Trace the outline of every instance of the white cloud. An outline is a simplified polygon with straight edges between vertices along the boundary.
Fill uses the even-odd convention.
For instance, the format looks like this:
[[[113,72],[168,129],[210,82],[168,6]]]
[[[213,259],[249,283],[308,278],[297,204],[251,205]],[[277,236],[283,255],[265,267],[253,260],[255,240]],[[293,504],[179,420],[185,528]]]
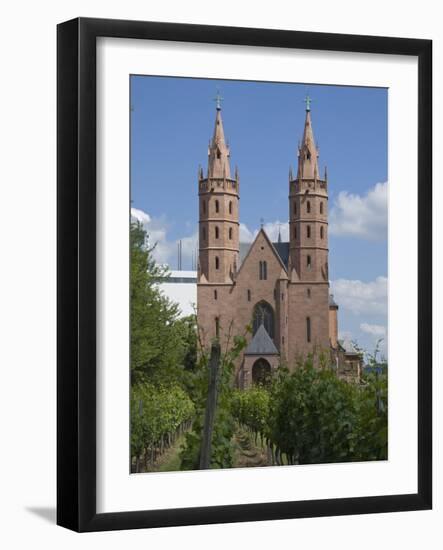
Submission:
[[[386,239],[387,233],[387,182],[383,183],[378,183],[363,196],[341,191],[332,206],[329,219],[329,231],[331,235],[348,236],[353,236],[373,240]]]
[[[150,216],[142,210],[134,208],[131,208],[131,217],[136,220],[140,222],[142,224],[148,224],[151,220]]]
[[[240,223],[239,230],[239,236],[240,242],[246,242],[244,243],[252,242],[254,238],[254,233],[250,231],[248,227],[243,223]]]
[[[263,227],[266,233],[272,242],[276,242],[278,240],[279,230],[281,233],[281,237],[283,242],[287,242],[289,239],[289,226],[288,222],[281,222],[278,220],[274,222],[265,223]],[[244,223],[240,223],[239,234],[240,238],[240,242],[252,242],[255,238],[258,233],[259,229],[250,230]]]
[[[339,279],[331,282],[331,286],[334,297],[339,306],[356,314],[387,314],[387,288],[388,278],[379,275],[374,281],[366,282],[355,280]]]
[[[377,338],[385,338],[386,336],[386,326],[382,325],[373,324],[365,323],[361,323],[360,326],[361,331],[371,335]]]
[[[131,208],[131,217],[140,222],[147,233],[149,246],[154,246],[153,255],[156,261],[161,264],[168,264],[172,270],[177,267],[177,262],[178,250],[177,246],[179,239],[175,240],[169,240],[167,235],[169,227],[169,224],[165,218],[153,218],[147,213],[139,209]],[[194,234],[182,238],[182,267],[190,270],[192,263],[195,264],[198,235],[196,230]]]

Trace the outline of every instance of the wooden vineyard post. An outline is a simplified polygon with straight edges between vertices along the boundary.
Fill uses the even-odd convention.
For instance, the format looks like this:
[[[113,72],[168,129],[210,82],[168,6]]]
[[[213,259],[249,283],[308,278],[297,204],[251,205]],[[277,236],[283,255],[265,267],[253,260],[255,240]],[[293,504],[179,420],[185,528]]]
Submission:
[[[217,404],[218,374],[220,363],[220,345],[218,342],[214,342],[211,347],[211,352],[209,364],[209,377],[208,392],[203,431],[202,445],[201,449],[199,469],[207,469],[210,467],[211,457],[211,449],[213,429]]]

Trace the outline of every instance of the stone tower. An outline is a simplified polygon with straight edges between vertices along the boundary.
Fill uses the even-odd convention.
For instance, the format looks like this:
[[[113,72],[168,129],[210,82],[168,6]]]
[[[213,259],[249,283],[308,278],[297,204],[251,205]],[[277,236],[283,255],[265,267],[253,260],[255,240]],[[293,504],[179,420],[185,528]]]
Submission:
[[[232,283],[238,268],[239,256],[239,178],[237,168],[235,172],[235,177],[231,178],[229,147],[225,139],[221,111],[221,98],[217,95],[216,114],[214,132],[208,148],[208,165],[207,174],[205,178],[201,167],[199,171],[199,282],[205,282],[217,284]]]
[[[300,281],[328,282],[328,227],[327,206],[328,202],[326,169],[324,179],[319,178],[318,160],[319,154],[316,146],[312,127],[310,107],[308,98],[303,138],[298,150],[298,165],[297,176],[293,180],[291,172],[289,180],[290,260],[291,269],[295,268]]]
[[[292,332],[289,337],[290,345],[289,355],[293,357],[311,352],[316,348],[329,349],[329,320],[328,316],[329,302],[328,258],[328,198],[326,169],[323,179],[319,174],[318,161],[319,153],[315,142],[311,118],[310,101],[309,96],[306,100],[305,122],[302,140],[298,148],[298,163],[297,174],[294,179],[291,170],[289,176],[289,279],[290,317],[299,319],[288,329]]]

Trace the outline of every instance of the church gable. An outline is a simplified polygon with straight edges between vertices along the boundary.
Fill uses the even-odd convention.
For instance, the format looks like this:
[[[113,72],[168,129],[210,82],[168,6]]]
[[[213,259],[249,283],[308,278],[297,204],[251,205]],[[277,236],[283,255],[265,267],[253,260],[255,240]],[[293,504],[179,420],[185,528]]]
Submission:
[[[271,281],[273,286],[277,280],[281,278],[282,269],[286,274],[286,268],[263,229],[261,229],[249,249],[247,254],[242,263],[236,278],[237,285],[242,284],[248,284],[257,289],[267,287]]]

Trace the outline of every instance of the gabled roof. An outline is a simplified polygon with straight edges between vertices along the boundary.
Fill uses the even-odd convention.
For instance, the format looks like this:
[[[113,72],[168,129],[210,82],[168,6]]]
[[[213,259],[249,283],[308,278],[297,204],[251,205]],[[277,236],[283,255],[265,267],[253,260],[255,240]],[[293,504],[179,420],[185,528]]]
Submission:
[[[239,247],[239,263],[241,268],[244,261],[248,255],[253,245],[257,239],[261,232],[262,232],[274,251],[277,258],[280,263],[285,270],[288,271],[289,251],[289,242],[271,242],[269,238],[262,227],[252,243],[240,242]]]
[[[279,353],[274,343],[267,332],[263,324],[261,324],[245,351],[245,355],[278,355]]]

